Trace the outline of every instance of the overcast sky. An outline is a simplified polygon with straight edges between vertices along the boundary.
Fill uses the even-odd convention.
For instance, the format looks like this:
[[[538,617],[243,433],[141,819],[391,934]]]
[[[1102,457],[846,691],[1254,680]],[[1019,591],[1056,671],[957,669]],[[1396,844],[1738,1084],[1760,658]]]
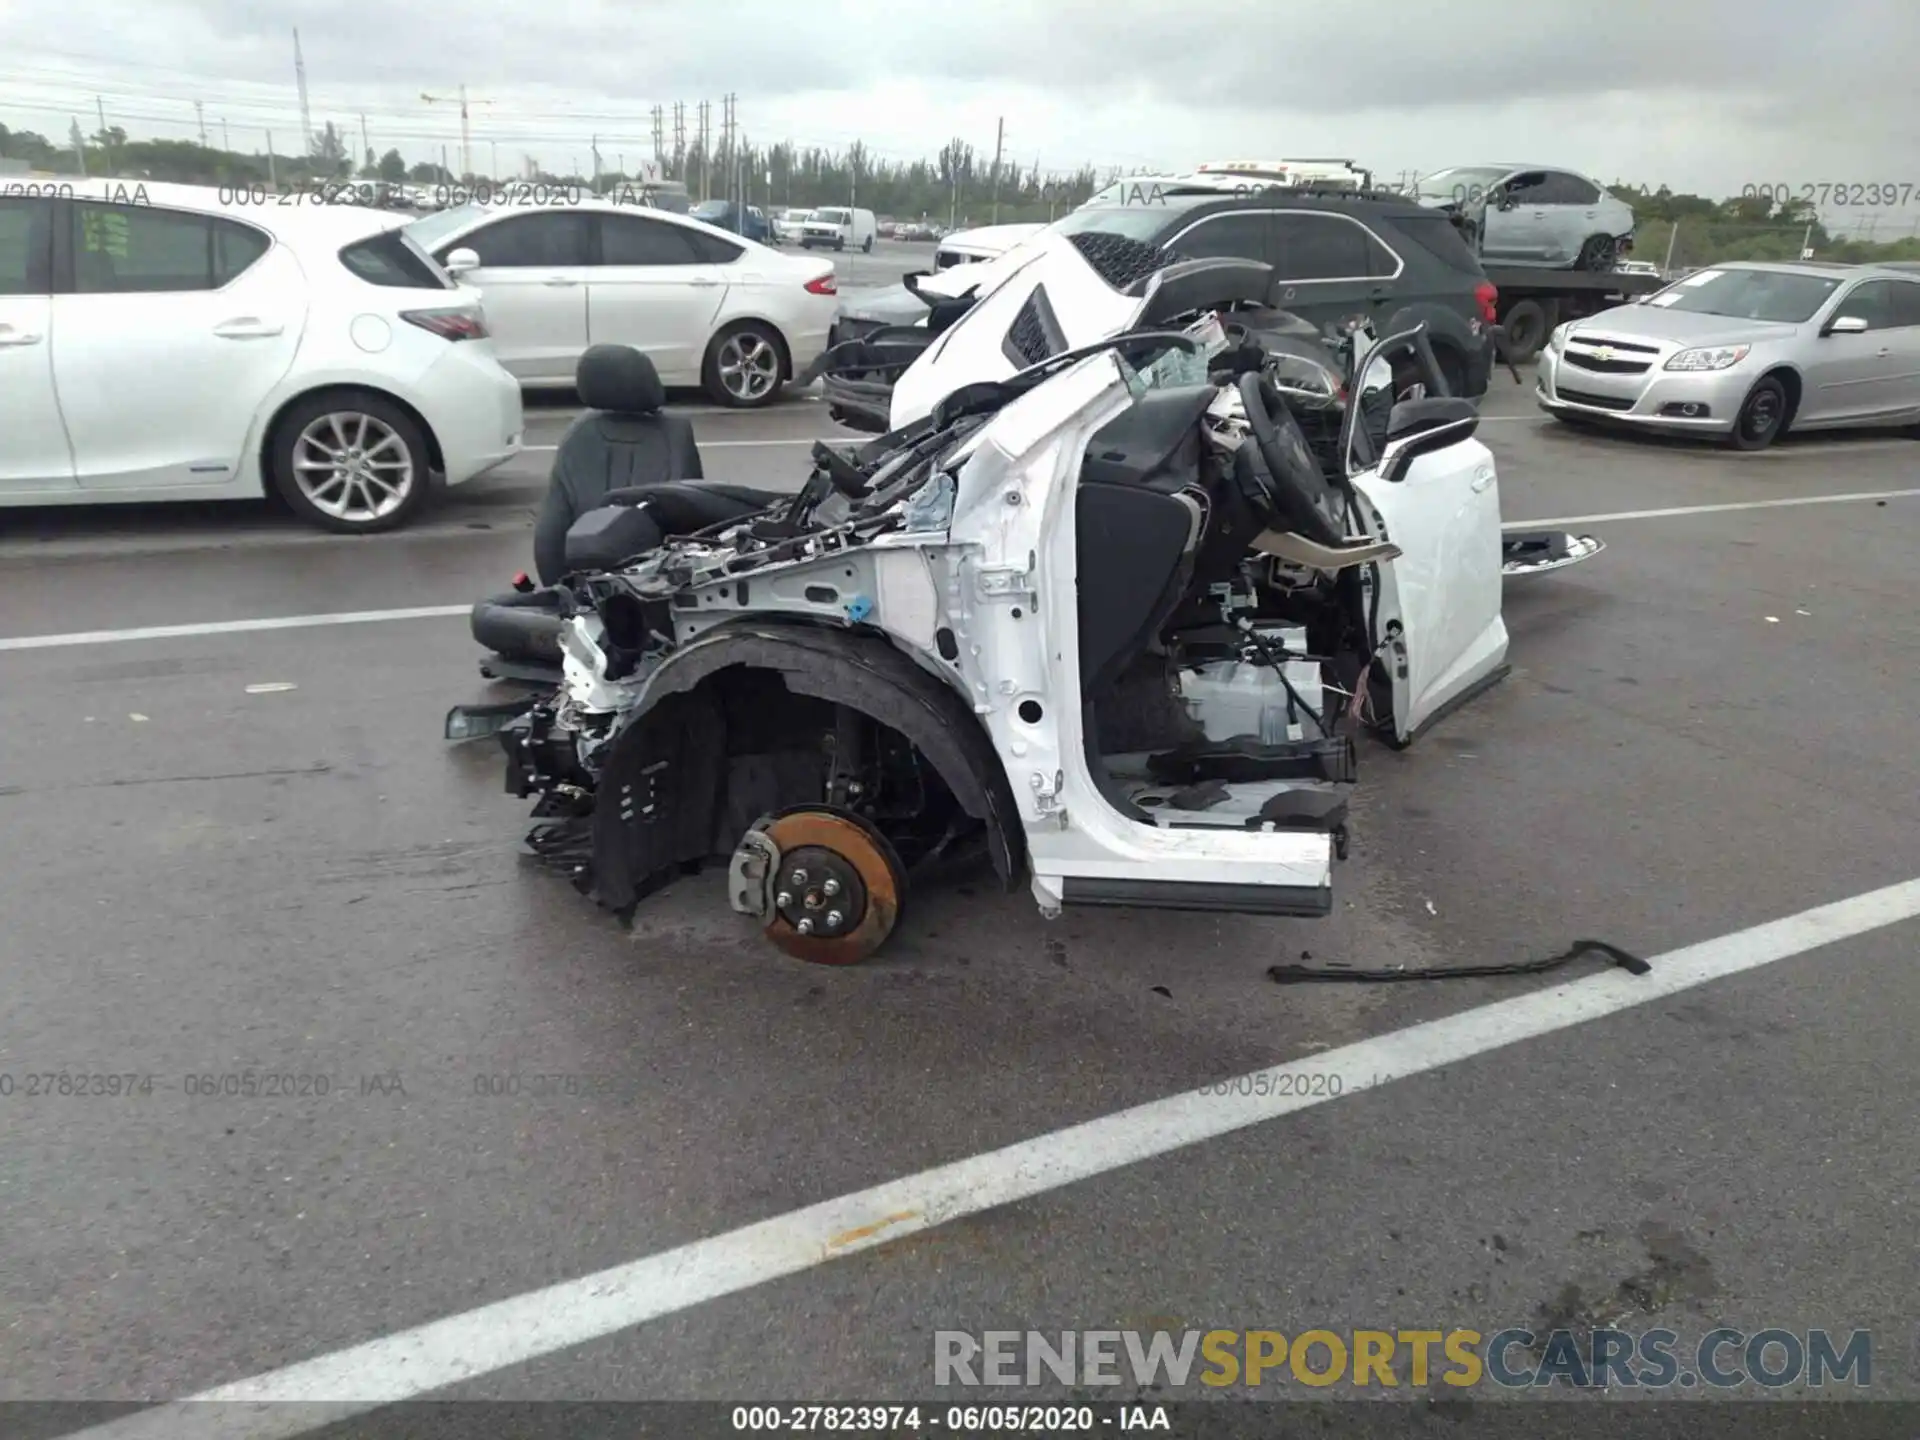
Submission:
[[[340,122],[411,159],[459,158],[457,109],[419,97],[471,92],[475,169],[508,172],[529,152],[551,169],[587,168],[594,133],[608,165],[652,151],[650,107],[684,100],[691,133],[696,103],[736,92],[741,127],[754,143],[783,138],[840,148],[855,138],[890,159],[929,155],[956,133],[990,156],[1002,116],[1009,158],[1045,169],[1179,167],[1210,158],[1354,156],[1386,178],[1474,161],[1532,160],[1712,194],[1738,194],[1744,184],[1878,183],[1907,189],[1909,222],[1920,222],[1920,107],[1911,66],[1920,53],[1920,6],[1908,0],[1617,0],[1606,7],[1539,0],[1452,0],[1444,5],[1144,0],[607,0],[468,0],[460,5],[379,0],[6,0],[0,7],[0,123],[63,137],[71,116],[97,129],[97,101],[129,135],[194,136],[198,97],[212,143],[230,132],[235,148],[293,148],[298,127],[291,30],[300,29],[315,124]]]

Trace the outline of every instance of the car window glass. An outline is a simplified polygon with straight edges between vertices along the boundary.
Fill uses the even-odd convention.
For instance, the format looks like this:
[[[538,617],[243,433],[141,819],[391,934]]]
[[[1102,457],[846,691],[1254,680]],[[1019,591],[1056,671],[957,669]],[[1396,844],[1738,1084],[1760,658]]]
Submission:
[[[601,264],[617,266],[684,266],[698,263],[700,257],[688,238],[689,232],[669,223],[624,216],[600,216]]]
[[[220,288],[231,282],[263,256],[270,247],[271,241],[264,233],[248,225],[213,218],[210,222],[213,235],[213,288]]]
[[[75,291],[81,294],[186,292],[211,290],[214,285],[212,223],[209,217],[142,205],[75,202],[71,209]]]
[[[50,287],[47,273],[48,235],[52,210],[51,202],[44,199],[0,199],[0,295],[45,294]]]
[[[1547,172],[1542,184],[1527,194],[1527,199],[1540,204],[1591,205],[1598,202],[1599,193],[1596,188],[1578,176],[1565,172]]]
[[[1181,254],[1194,258],[1240,258],[1262,261],[1270,260],[1271,227],[1269,215],[1250,213],[1226,213],[1205,219],[1172,242],[1172,248]]]
[[[745,253],[743,247],[720,238],[696,232],[684,232],[701,259],[705,263],[726,264],[737,260]]]
[[[1891,307],[1891,325],[1899,327],[1920,326],[1920,283],[1907,281],[1890,282],[1892,300]]]
[[[1871,329],[1878,330],[1888,328],[1895,323],[1893,317],[1893,281],[1874,281],[1859,285],[1841,301],[1836,314],[1840,316],[1858,317],[1868,321]]]
[[[449,249],[467,248],[476,251],[482,267],[502,268],[584,266],[587,262],[587,228],[583,215],[559,212],[504,218],[452,243]]]
[[[1362,227],[1335,215],[1282,214],[1274,219],[1277,243],[1276,270],[1279,279],[1286,281],[1363,278],[1369,275],[1369,236]]]

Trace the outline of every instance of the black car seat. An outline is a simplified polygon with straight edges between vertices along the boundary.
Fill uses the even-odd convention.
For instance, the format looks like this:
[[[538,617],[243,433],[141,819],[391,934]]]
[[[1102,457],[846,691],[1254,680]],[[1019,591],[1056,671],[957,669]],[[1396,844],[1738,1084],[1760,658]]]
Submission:
[[[579,517],[610,502],[612,493],[673,481],[702,479],[703,469],[691,422],[685,416],[665,414],[665,392],[651,358],[631,346],[606,344],[589,347],[576,366],[576,385],[584,411],[568,429],[556,449],[548,490],[534,529],[535,572],[542,585],[553,585],[567,572],[565,535]]]
[[[690,420],[664,412],[665,392],[651,359],[629,345],[599,345],[589,348],[576,366],[576,387],[585,408],[558,444],[546,496],[534,527],[535,572],[540,582],[481,601],[471,612],[470,628],[475,640],[494,654],[481,668],[492,677],[546,680],[556,674],[560,663],[557,583],[574,571],[608,566],[646,552],[665,538],[754,513],[784,498],[780,493],[706,482]]]

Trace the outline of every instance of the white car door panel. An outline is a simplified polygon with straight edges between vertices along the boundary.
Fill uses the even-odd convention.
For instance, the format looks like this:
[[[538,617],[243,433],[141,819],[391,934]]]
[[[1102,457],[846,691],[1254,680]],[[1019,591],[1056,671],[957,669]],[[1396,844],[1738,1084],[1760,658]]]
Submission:
[[[0,493],[58,491],[75,489],[73,457],[55,393],[51,360],[51,300],[46,296],[0,295]]]
[[[83,489],[154,489],[227,484],[238,475],[265,399],[287,373],[299,346],[306,310],[305,278],[292,254],[249,225],[152,206],[75,202],[70,209],[76,291],[53,299],[52,368],[60,409],[71,437],[76,480]]]
[[[729,291],[728,267],[705,262],[695,248],[692,232],[666,221],[635,215],[600,215],[598,262],[589,269],[587,329],[590,343],[629,343],[650,356],[664,385],[698,384],[706,349]]]
[[[56,397],[52,372],[51,231],[54,207],[50,199],[34,198],[0,198],[0,496],[75,489],[72,454]]]
[[[1382,657],[1394,679],[1395,728],[1403,742],[1445,707],[1500,669],[1506,658],[1508,639],[1502,616],[1503,554],[1497,477],[1492,453],[1477,440],[1471,439],[1414,458],[1401,479],[1387,482],[1373,469],[1354,476],[1350,482],[1376,514],[1388,539],[1403,553],[1380,565],[1380,601],[1376,642],[1399,635]]]
[[[454,249],[472,249],[482,263],[461,277],[463,283],[476,287],[495,352],[504,368],[524,384],[572,385],[578,360],[588,345],[589,220],[582,212],[550,210],[496,219],[443,243],[434,254],[443,265]]]

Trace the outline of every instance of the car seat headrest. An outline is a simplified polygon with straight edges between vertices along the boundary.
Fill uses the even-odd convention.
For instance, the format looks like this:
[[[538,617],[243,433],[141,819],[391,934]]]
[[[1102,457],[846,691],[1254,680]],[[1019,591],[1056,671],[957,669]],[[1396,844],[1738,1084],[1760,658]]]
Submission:
[[[587,348],[576,367],[576,386],[582,405],[588,409],[628,414],[657,412],[665,405],[666,395],[655,366],[648,356],[631,345],[599,344]]]

